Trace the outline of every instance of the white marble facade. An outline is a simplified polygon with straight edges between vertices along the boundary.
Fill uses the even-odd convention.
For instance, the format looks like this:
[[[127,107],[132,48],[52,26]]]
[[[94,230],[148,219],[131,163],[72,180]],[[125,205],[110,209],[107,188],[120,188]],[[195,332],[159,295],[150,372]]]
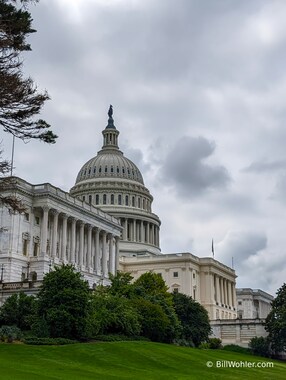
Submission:
[[[108,284],[108,274],[117,272],[119,253],[119,240],[122,228],[116,218],[92,206],[72,197],[67,193],[47,183],[38,185],[32,185],[19,178],[13,178],[13,184],[2,193],[17,196],[26,206],[26,212],[22,214],[10,212],[6,207],[0,206],[0,259],[1,283],[10,283],[24,281],[41,281],[45,273],[52,269],[54,265],[67,264],[73,264],[78,271],[80,271],[91,287],[99,283]]]

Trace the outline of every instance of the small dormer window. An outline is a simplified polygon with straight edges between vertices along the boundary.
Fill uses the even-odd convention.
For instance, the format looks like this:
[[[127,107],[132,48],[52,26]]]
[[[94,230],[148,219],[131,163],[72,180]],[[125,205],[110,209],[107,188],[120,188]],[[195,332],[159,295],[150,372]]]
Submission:
[[[94,175],[96,172],[96,165],[93,170]]]
[[[117,165],[117,173],[121,172],[120,171],[119,167]]]
[[[99,168],[99,173],[103,172],[102,171],[101,165]]]
[[[114,169],[112,165],[111,167],[111,173],[115,172],[114,171]]]
[[[125,174],[125,169],[126,168],[122,167],[122,173]]]
[[[109,172],[108,171],[108,167],[106,165],[105,167],[105,173]]]

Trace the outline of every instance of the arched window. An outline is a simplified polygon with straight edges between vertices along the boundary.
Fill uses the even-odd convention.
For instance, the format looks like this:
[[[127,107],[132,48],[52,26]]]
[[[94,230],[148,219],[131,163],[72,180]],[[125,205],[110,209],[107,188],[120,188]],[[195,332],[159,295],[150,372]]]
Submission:
[[[106,204],[107,202],[107,195],[105,194],[103,194],[103,204]]]
[[[125,197],[125,205],[129,205],[129,197],[127,194]]]
[[[108,167],[106,165],[105,167],[105,173],[109,172],[108,171]]]
[[[141,198],[139,196],[138,201],[138,208],[141,208]]]
[[[99,196],[97,193],[95,199],[96,201],[96,205],[100,204],[99,203]]]
[[[120,171],[118,165],[117,168],[117,173],[121,172]]]
[[[85,196],[84,197],[83,195],[82,200],[85,201]]]
[[[114,171],[114,169],[112,165],[111,167],[111,173],[115,172]]]
[[[122,203],[122,196],[120,193],[118,196],[118,205],[121,205]]]
[[[126,168],[122,167],[122,174],[125,174],[125,169]]]
[[[93,203],[92,202],[92,195],[89,195],[89,204]]]
[[[96,171],[96,167],[95,165],[93,172],[95,175]]]
[[[143,209],[145,209],[145,199],[143,199]]]
[[[114,202],[114,194],[111,194],[111,203],[113,206]]]
[[[132,207],[135,207],[135,196],[133,196],[132,199]]]
[[[103,172],[102,171],[101,165],[99,168],[99,173]]]

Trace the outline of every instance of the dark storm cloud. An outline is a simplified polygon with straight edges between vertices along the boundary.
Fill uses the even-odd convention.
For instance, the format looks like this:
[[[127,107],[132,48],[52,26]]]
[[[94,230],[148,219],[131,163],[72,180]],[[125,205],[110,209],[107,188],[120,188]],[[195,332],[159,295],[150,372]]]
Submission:
[[[224,189],[230,181],[230,177],[225,167],[218,165],[213,165],[206,160],[215,152],[215,144],[202,137],[193,138],[187,136],[180,139],[170,151],[168,154],[161,170],[162,178],[173,187],[182,195],[191,197],[200,195],[208,190],[217,189]]]

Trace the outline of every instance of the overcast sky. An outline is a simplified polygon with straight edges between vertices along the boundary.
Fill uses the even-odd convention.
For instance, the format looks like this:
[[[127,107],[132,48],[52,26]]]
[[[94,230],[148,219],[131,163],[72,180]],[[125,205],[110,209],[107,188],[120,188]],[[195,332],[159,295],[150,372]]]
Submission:
[[[83,164],[100,150],[102,143],[101,131],[106,127],[109,103],[113,105],[115,124],[120,133],[119,144],[125,155],[136,163],[143,175],[145,183],[154,197],[153,210],[161,219],[161,247],[163,253],[190,252],[200,257],[211,256],[211,242],[214,238],[215,258],[229,266],[233,263],[238,276],[236,286],[259,288],[274,294],[286,279],[286,21],[286,1],[250,0],[41,0],[39,4],[31,7],[36,33],[29,38],[33,51],[25,55],[25,73],[35,80],[40,90],[47,89],[51,97],[42,114],[59,136],[57,145],[51,146],[38,142],[16,142],[14,174],[32,183],[49,182],[67,191],[73,186],[78,172]],[[9,158],[12,137],[1,132],[5,153]]]

